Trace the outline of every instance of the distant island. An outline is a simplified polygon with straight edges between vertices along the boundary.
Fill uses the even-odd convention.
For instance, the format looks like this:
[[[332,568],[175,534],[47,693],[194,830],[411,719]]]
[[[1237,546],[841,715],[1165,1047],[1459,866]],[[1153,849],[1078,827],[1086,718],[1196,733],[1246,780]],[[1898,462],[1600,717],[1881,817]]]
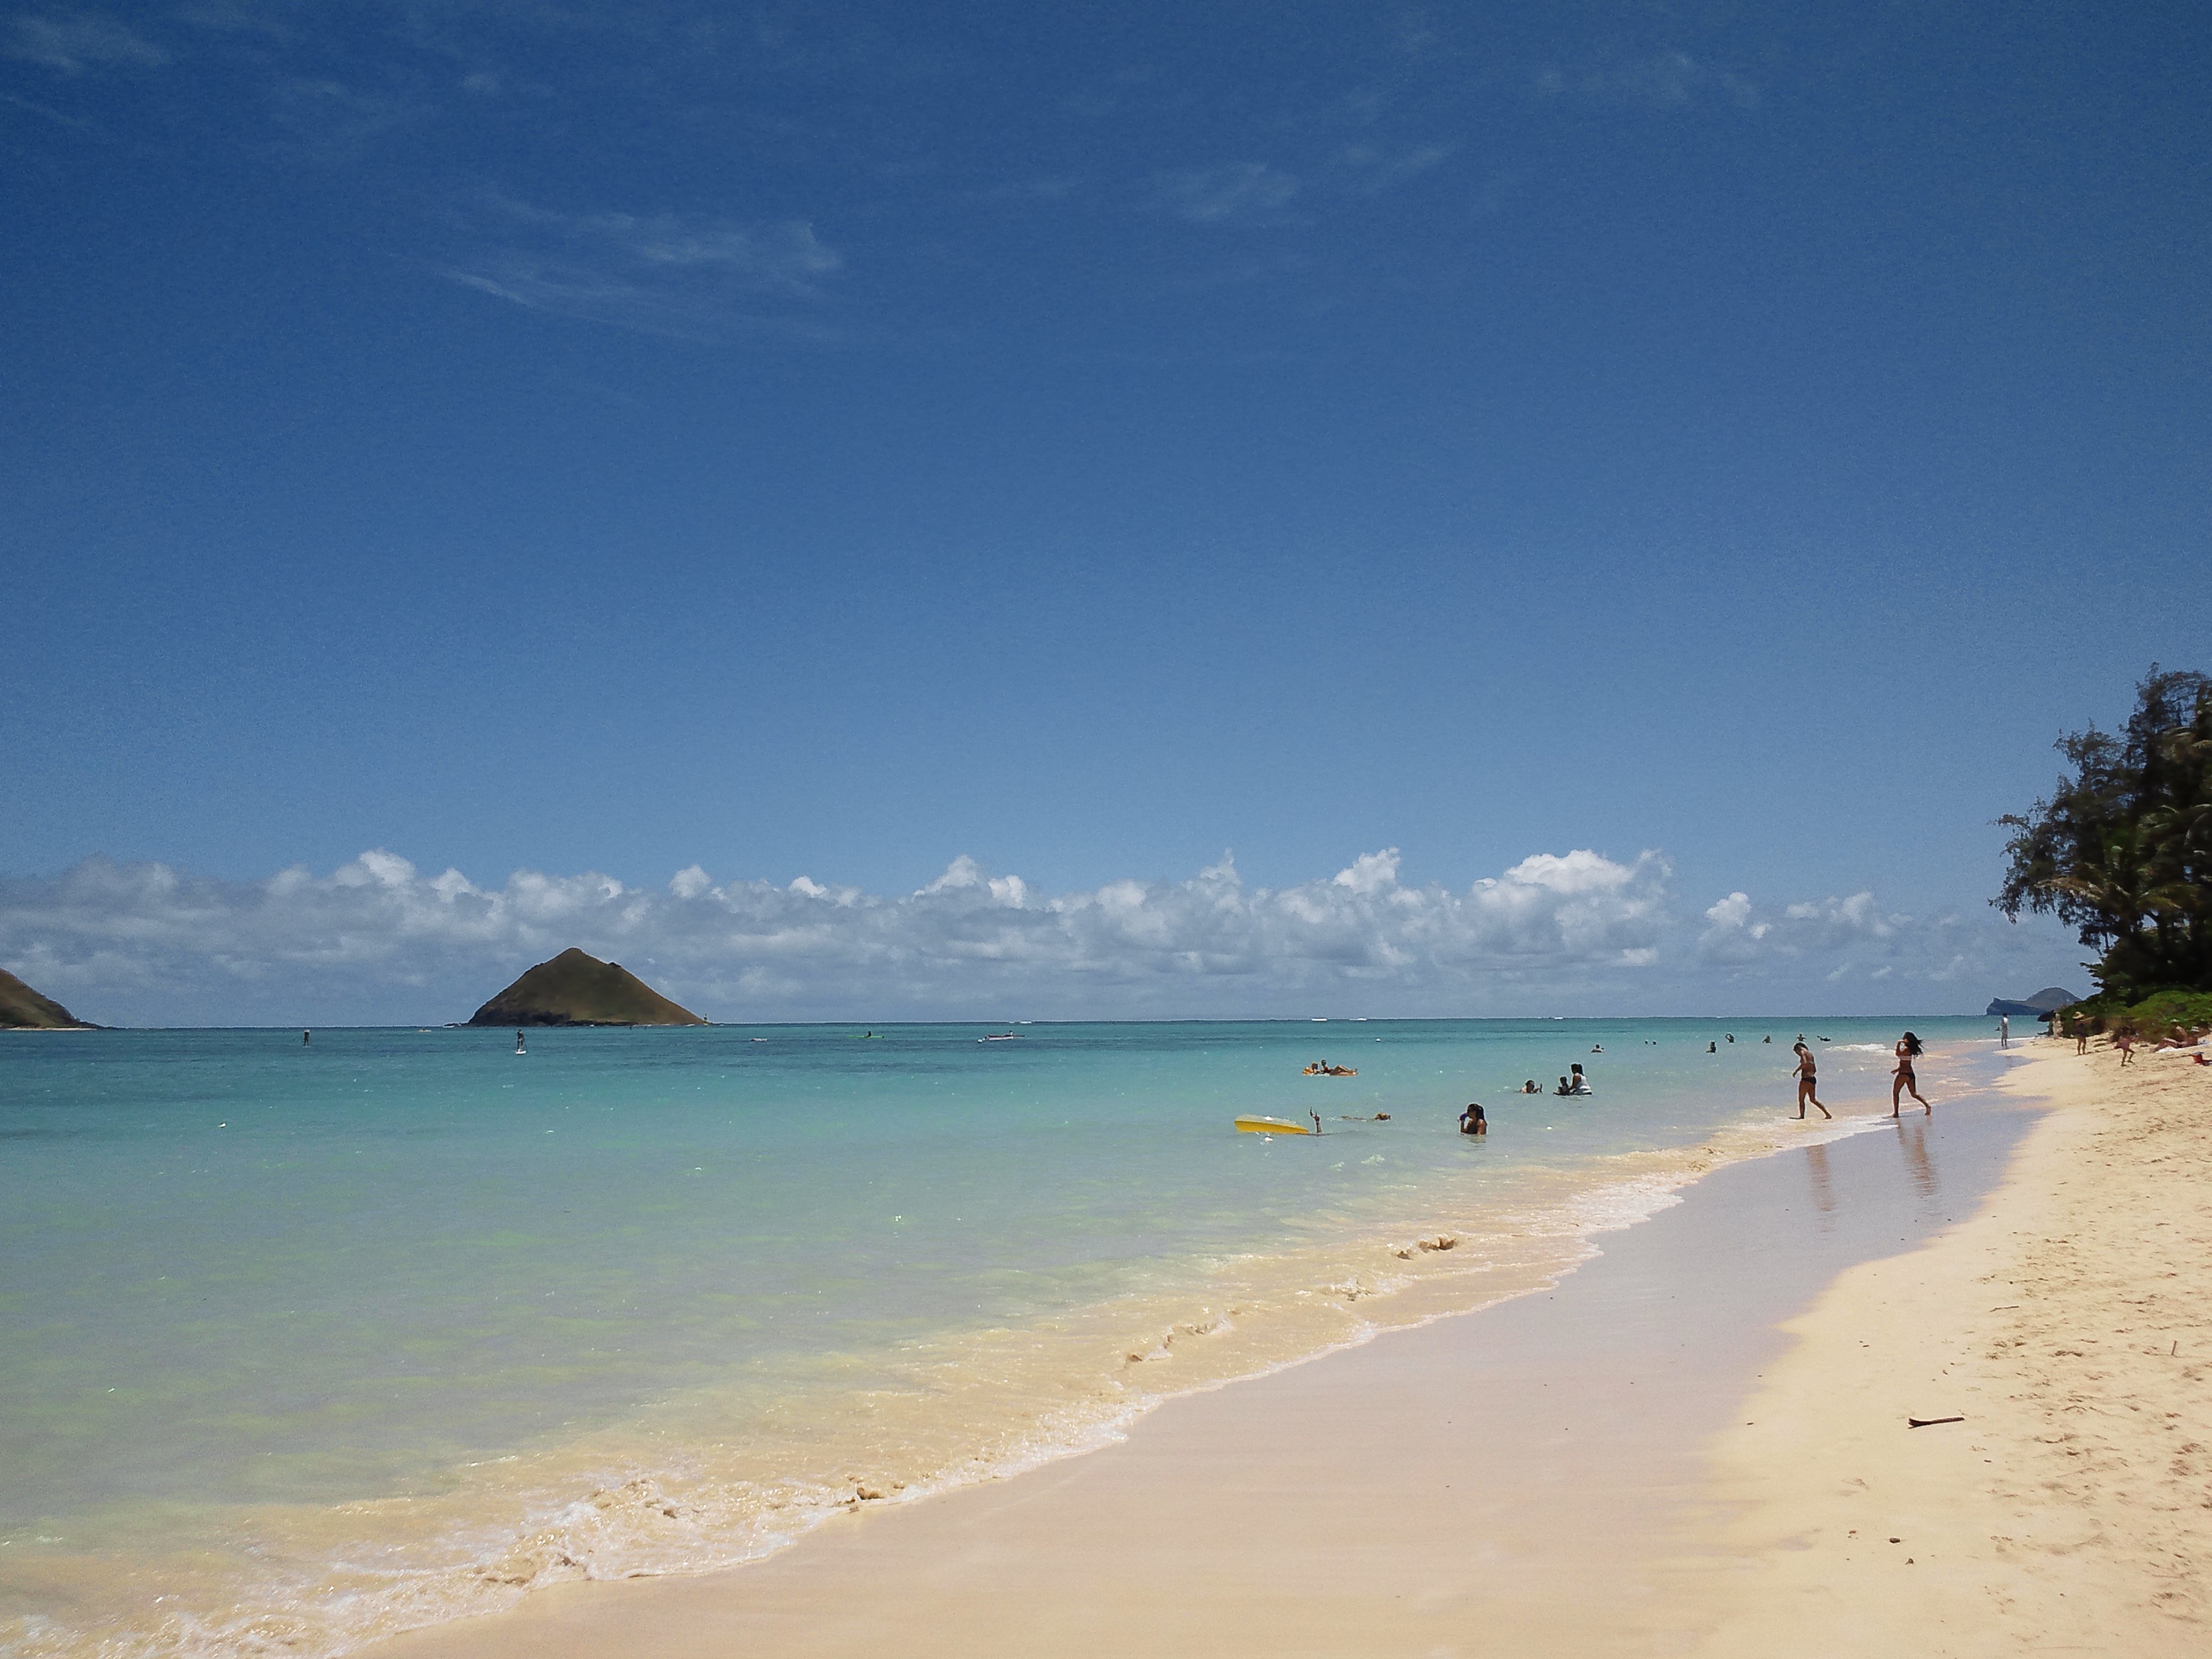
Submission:
[[[2039,1018],[2081,1000],[2072,993],[2060,988],[2051,987],[2026,998],[2017,1000],[1993,999],[1985,1012],[1990,1016],[2002,1015],[2020,1018]]]
[[[104,1029],[76,1018],[63,1006],[47,998],[10,973],[0,969],[0,1030],[97,1030]]]
[[[549,961],[533,966],[495,997],[483,1004],[467,1023],[472,1026],[652,1026],[702,1025],[709,1023],[658,993],[617,963],[602,961],[574,946]]]

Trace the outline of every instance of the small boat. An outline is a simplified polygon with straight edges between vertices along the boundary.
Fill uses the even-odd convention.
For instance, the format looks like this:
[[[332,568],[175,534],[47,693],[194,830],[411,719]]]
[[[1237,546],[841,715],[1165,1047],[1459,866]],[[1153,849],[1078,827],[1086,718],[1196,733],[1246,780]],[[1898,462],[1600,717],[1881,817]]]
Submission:
[[[1309,1135],[1318,1132],[1306,1125],[1273,1117],[1256,1115],[1244,1115],[1235,1119],[1235,1127],[1238,1132],[1291,1135]]]
[[[981,1042],[994,1042],[1019,1040],[1023,1040],[1024,1034],[1013,1032],[988,1035],[977,1040]]]

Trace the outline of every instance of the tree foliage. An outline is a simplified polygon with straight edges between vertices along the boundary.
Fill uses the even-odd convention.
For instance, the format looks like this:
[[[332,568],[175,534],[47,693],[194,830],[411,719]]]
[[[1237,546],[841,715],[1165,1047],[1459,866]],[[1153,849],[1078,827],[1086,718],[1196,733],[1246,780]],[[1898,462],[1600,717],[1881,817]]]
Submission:
[[[2031,812],[1998,820],[2011,829],[2008,874],[1996,906],[2015,920],[2021,909],[2056,915],[2102,957],[2095,969],[2106,993],[2136,994],[2166,986],[2212,988],[2212,677],[2191,672],[2162,672],[2155,665],[2138,686],[2137,708],[2120,733],[2088,730],[2063,736],[2055,744],[2074,768]]]

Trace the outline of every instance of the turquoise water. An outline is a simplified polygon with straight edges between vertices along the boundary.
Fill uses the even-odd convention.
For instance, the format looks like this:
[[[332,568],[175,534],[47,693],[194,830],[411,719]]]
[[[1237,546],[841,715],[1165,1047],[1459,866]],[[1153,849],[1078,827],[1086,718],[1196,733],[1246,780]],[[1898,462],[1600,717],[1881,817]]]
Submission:
[[[27,1652],[325,1651],[563,1576],[689,1570],[757,1555],[872,1482],[891,1499],[1089,1443],[1162,1394],[1292,1359],[1384,1325],[1492,1298],[1575,1261],[1595,1230],[1634,1220],[1714,1158],[1755,1154],[1790,1133],[1790,1040],[1818,1036],[1830,1106],[1887,1110],[1888,1046],[1906,1023],[1941,1049],[1922,1086],[1956,1086],[1990,1044],[1993,1021],[1365,1022],[1018,1026],[1018,1041],[983,1043],[984,1026],[532,1031],[526,1056],[496,1030],[176,1031],[0,1036],[0,1629]],[[1233,1115],[1315,1112],[1331,1133],[1318,1140],[1236,1134]],[[1517,1094],[1581,1060],[1598,1092],[1587,1102]],[[1453,1133],[1459,1107],[1479,1098],[1494,1125],[1486,1144]],[[1298,1075],[1322,1058],[1358,1069],[1355,1079]]]

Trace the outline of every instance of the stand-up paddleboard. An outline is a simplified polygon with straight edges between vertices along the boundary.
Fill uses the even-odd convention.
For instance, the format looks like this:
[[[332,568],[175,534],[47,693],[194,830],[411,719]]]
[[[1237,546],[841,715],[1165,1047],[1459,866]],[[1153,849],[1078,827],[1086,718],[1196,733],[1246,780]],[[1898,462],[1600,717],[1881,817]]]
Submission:
[[[1238,1116],[1235,1121],[1235,1127],[1238,1132],[1293,1135],[1306,1135],[1315,1133],[1315,1130],[1307,1125],[1265,1115],[1249,1115]]]

